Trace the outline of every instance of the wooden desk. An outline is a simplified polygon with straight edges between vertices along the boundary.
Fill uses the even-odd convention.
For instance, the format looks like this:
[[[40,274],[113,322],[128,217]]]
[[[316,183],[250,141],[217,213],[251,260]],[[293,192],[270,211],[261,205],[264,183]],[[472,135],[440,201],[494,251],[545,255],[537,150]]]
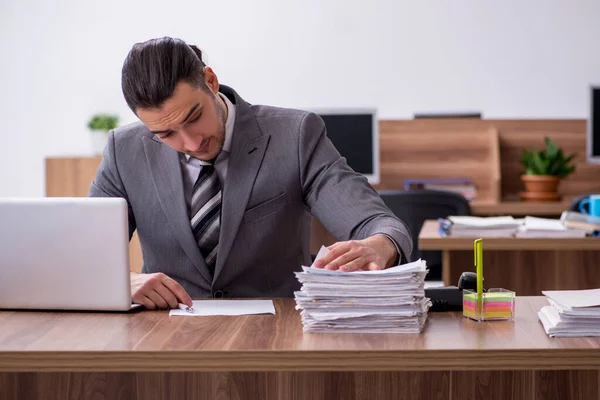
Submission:
[[[230,399],[475,399],[486,393],[485,399],[565,399],[570,398],[597,399],[600,370],[600,338],[550,339],[545,334],[535,314],[547,301],[543,298],[519,298],[516,303],[516,318],[514,322],[494,322],[478,323],[464,319],[458,313],[430,313],[424,332],[420,335],[375,335],[303,334],[299,314],[292,299],[275,300],[277,315],[226,317],[169,317],[167,311],[145,311],[134,313],[102,313],[0,312],[0,399],[84,399],[88,398],[127,399]]]
[[[501,287],[516,291],[517,295],[540,295],[542,290],[563,289],[588,289],[600,287],[600,238],[588,237],[582,238],[551,239],[517,238],[484,238],[484,268],[485,284],[486,288]],[[424,250],[442,250],[442,277],[445,285],[456,285],[461,273],[465,271],[474,271],[473,260],[473,238],[465,238],[443,237],[439,235],[437,221],[425,221],[419,236],[419,249]]]

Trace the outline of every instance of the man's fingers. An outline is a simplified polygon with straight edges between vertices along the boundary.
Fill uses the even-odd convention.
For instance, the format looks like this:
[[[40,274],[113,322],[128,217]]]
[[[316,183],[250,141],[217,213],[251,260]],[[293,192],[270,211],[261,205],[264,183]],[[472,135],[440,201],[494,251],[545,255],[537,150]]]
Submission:
[[[359,257],[350,262],[345,264],[346,265],[341,266],[340,271],[346,272],[350,272],[360,270],[367,266],[367,264],[364,259],[365,258]]]
[[[314,263],[314,266],[318,268],[322,268],[332,261],[334,259],[337,257],[337,253],[334,249],[334,246],[338,243],[335,243],[335,244],[328,247],[329,252]]]
[[[330,252],[315,262],[315,267],[322,268],[329,264],[334,260],[343,254],[350,250],[350,246],[349,242],[338,242],[333,245],[329,246]]]
[[[177,308],[178,303],[183,303],[189,306],[193,305],[192,300],[183,287],[163,273],[155,273],[153,274],[131,274],[132,299],[134,303],[143,304],[147,309],[163,308],[161,309],[172,308]]]
[[[382,269],[377,263],[373,262],[366,262],[364,258],[357,258],[355,262],[350,263],[345,266],[341,267],[340,270],[346,272],[351,272],[365,270],[373,271]]]
[[[377,264],[382,261],[373,247],[367,243],[367,239],[360,241],[353,240],[342,242],[338,242],[328,247],[329,253],[314,263],[317,268],[325,268],[329,270],[338,270],[346,272],[361,270],[381,270],[386,266]]]
[[[178,301],[174,294],[168,287],[164,285],[164,283],[160,285],[155,289],[158,294],[164,299],[170,309],[178,308]]]
[[[329,270],[335,270],[339,269],[345,271],[343,268],[346,265],[359,257],[359,254],[355,252],[348,252],[344,254],[343,254],[326,265],[325,268]]]
[[[333,250],[341,244],[346,242],[336,242],[331,245],[327,247],[329,251],[332,251]]]
[[[174,280],[166,276],[165,277],[162,282],[163,282],[164,286],[170,290],[174,295],[176,297],[177,301],[191,307],[193,306],[192,299],[182,286]]]
[[[156,308],[156,306],[152,300],[151,300],[146,296],[142,294],[135,294],[132,299],[134,303],[143,305],[146,309],[152,310]]]
[[[375,270],[380,270],[382,269],[378,264],[374,262],[370,262],[367,267],[367,269],[372,271]]]
[[[144,293],[158,308],[163,309],[169,308],[168,307],[168,305],[164,298],[155,290],[153,289],[149,289]]]
[[[322,268],[326,265],[333,259],[333,255],[330,250],[330,252],[329,253],[319,259],[314,262],[314,267],[318,268]]]

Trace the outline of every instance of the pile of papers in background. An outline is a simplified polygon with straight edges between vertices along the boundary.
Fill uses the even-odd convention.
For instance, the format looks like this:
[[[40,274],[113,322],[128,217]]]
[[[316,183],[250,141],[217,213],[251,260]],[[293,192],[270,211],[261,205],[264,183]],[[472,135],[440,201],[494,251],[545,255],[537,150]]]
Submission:
[[[456,237],[512,237],[522,222],[513,218],[512,216],[496,217],[453,216],[449,216],[446,220],[440,220],[440,234]]]
[[[525,238],[582,238],[587,235],[587,231],[583,229],[568,229],[559,219],[550,219],[527,216],[524,220],[524,222],[517,230],[515,236]]]
[[[538,316],[547,334],[551,337],[569,337],[600,336],[600,289],[594,289],[590,290],[556,291],[543,291],[550,305],[544,307],[538,312]]]
[[[304,271],[295,273],[302,285],[300,291],[295,292],[296,307],[301,313],[304,332],[325,333],[420,333],[426,321],[428,310],[431,304],[424,291],[424,280],[427,273],[425,260],[418,261],[378,271],[361,271],[349,272],[333,271],[311,267],[302,267]],[[323,247],[317,256],[317,260],[329,251]]]
[[[440,228],[440,234],[443,236],[462,237],[503,238],[515,237],[524,238],[582,238],[592,232],[588,229],[575,229],[565,226],[564,222],[560,220],[534,217],[528,216],[523,219],[516,219],[511,216],[493,217],[455,216],[450,216],[446,219],[439,220]]]

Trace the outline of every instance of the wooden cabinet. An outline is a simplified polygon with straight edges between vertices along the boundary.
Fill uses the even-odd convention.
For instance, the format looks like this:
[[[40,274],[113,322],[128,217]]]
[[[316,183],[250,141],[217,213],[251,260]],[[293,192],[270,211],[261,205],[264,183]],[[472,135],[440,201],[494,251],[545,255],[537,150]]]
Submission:
[[[449,178],[470,178],[478,187],[478,198],[473,204],[473,213],[481,215],[499,214],[534,215],[552,215],[577,195],[600,192],[600,165],[588,164],[586,160],[586,119],[498,119],[456,118],[445,119],[380,120],[380,155],[381,181],[377,189],[398,189],[403,187],[404,179]],[[524,189],[520,178],[523,168],[520,162],[522,150],[531,148],[544,149],[544,137],[549,137],[568,154],[577,153],[574,162],[577,170],[560,184],[559,192],[563,197],[563,203],[524,203],[519,201],[519,192]]]
[[[46,196],[51,197],[85,197],[95,176],[96,172],[102,157],[54,157],[46,158],[45,162],[46,174]],[[138,273],[143,265],[141,247],[136,233],[135,232],[130,243],[130,270]]]
[[[381,160],[381,183],[377,189],[403,189],[405,179],[413,179],[470,178],[477,187],[479,200],[490,203],[497,203],[501,201],[500,187],[501,183],[499,138],[497,130],[492,127],[484,127],[470,131],[434,129],[421,131],[409,129],[395,131],[397,124],[389,128],[387,123],[382,123],[380,138]]]

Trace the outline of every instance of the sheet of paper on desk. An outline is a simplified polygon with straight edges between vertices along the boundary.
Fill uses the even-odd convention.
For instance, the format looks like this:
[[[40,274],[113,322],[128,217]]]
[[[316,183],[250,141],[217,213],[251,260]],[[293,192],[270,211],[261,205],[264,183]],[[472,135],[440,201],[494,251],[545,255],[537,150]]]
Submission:
[[[218,315],[233,316],[240,315],[263,314],[275,314],[275,309],[272,300],[193,300],[193,306],[194,312],[192,313],[179,309],[171,309],[169,315],[172,316],[214,316]]]
[[[542,291],[542,294],[559,304],[569,309],[585,308],[592,307],[600,307],[600,289],[590,289],[588,290],[576,290],[554,291]]]

